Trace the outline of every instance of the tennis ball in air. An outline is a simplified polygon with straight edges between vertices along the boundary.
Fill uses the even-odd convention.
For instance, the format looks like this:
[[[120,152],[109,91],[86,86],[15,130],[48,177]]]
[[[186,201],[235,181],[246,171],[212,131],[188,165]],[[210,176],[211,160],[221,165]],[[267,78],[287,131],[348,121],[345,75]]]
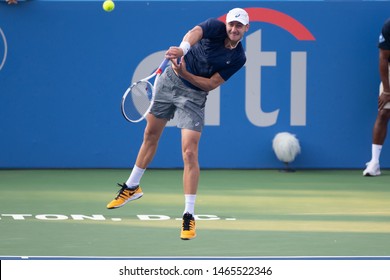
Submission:
[[[108,12],[112,12],[110,11],[114,10],[115,6],[115,3],[111,0],[107,0],[103,2],[103,9]]]

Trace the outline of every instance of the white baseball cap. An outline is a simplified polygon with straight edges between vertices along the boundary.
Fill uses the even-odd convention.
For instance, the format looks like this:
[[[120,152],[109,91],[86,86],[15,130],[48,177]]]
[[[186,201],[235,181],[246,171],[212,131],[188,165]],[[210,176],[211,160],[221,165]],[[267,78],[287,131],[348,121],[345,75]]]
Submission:
[[[249,22],[249,18],[248,13],[244,10],[240,8],[235,8],[231,10],[230,10],[227,15],[226,18],[226,23],[232,22],[233,21],[237,21],[243,24],[243,25],[247,25]]]

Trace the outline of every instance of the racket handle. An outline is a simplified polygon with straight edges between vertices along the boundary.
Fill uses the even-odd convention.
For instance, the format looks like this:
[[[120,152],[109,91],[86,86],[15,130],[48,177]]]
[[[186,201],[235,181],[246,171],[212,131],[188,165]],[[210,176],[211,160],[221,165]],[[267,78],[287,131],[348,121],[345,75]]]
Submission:
[[[156,72],[157,74],[161,74],[167,65],[169,61],[169,59],[163,59],[165,60],[161,63]]]

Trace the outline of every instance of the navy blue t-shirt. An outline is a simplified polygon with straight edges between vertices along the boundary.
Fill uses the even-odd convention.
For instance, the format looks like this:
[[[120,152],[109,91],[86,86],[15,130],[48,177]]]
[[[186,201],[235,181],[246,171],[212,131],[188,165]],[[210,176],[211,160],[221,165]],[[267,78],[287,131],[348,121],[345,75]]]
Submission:
[[[209,19],[199,24],[203,31],[203,36],[201,40],[191,48],[185,57],[187,68],[189,72],[195,75],[210,78],[214,73],[218,72],[222,78],[226,81],[244,65],[246,61],[245,52],[240,41],[235,49],[229,49],[225,47],[225,40],[227,37],[226,28],[226,24],[216,19]],[[184,80],[184,82],[192,88],[198,89],[193,85]]]
[[[379,39],[378,47],[381,49],[386,50],[390,50],[390,19],[387,19],[382,28],[382,30]]]

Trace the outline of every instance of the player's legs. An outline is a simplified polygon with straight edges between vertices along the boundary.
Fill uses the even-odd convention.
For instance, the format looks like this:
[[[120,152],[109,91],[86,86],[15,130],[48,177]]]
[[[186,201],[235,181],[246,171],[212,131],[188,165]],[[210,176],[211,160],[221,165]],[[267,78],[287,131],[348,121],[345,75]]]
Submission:
[[[187,129],[182,129],[182,155],[184,164],[183,179],[183,188],[185,196],[185,208],[183,218],[183,222],[181,234],[181,239],[188,240],[196,237],[195,226],[194,211],[196,195],[198,187],[199,178],[200,174],[200,169],[198,159],[198,151],[199,141],[201,136],[201,132],[196,131]]]
[[[379,145],[383,145],[387,135],[387,128],[390,116],[390,109],[383,109],[378,112],[378,114],[374,125],[373,132],[373,144]]]
[[[201,132],[186,129],[182,129],[182,153],[184,165],[183,184],[185,194],[196,194],[197,190],[200,172],[199,164],[198,159],[198,151],[199,141],[201,136]]]
[[[168,120],[172,118],[174,114],[175,107],[173,104],[173,94],[171,89],[174,82],[167,75],[167,70],[160,77],[160,79],[156,89],[157,94],[153,105],[151,109],[151,113],[146,117],[147,123],[145,128],[143,141],[138,153],[135,164],[127,181],[121,185],[121,189],[115,199],[110,202],[106,207],[110,209],[117,208],[122,206],[129,201],[139,198],[143,195],[141,188],[139,185],[145,170],[154,157],[156,152],[159,140]]]
[[[387,135],[388,124],[390,116],[390,109],[381,109],[378,113],[374,126],[372,134],[372,153],[371,160],[366,164],[366,168],[363,172],[363,176],[378,176],[381,174],[380,169],[380,163],[379,163],[381,151]]]
[[[184,164],[183,177],[183,188],[185,199],[185,208],[183,216],[181,235],[180,234],[181,239],[186,240],[192,239],[196,237],[194,208],[199,179],[200,171],[198,159],[198,148],[202,130],[204,125],[204,108],[207,96],[207,93],[194,90],[189,90],[181,95],[175,102],[177,108],[176,112],[178,121],[177,126],[182,129],[182,155]]]
[[[138,186],[143,175],[147,167],[154,157],[157,149],[159,139],[166,124],[168,120],[157,118],[150,113],[147,117],[147,125],[144,131],[144,135],[143,142],[141,146],[137,157],[136,162],[128,179],[125,184],[130,188],[134,186]]]
[[[390,103],[386,103],[383,110],[378,111],[377,117],[375,121],[372,133],[371,159],[367,164],[366,162],[366,168],[363,172],[363,176],[377,176],[381,174],[380,169],[380,165],[379,163],[381,151],[387,135],[387,129],[388,123],[390,116]],[[381,95],[383,91],[383,85],[381,82],[379,89],[379,95]]]
[[[124,205],[128,202],[142,197],[143,193],[139,183],[141,179],[146,168],[152,160],[157,150],[158,142],[166,124],[168,120],[164,119],[157,118],[151,114],[148,114],[147,119],[147,123],[146,127],[144,131],[144,136],[143,141],[137,156],[136,163],[132,171],[128,180],[123,184],[119,185],[121,188],[116,196],[107,206],[108,209],[113,209],[118,208]]]
[[[167,119],[157,118],[151,114],[148,114],[147,119],[147,123],[146,127],[144,131],[144,136],[143,141],[137,156],[136,162],[136,166],[142,169],[146,169],[146,168],[152,160],[156,152],[158,145],[159,140],[168,120]]]
[[[150,113],[147,117],[147,124],[144,133],[144,138],[137,157],[136,162],[128,179],[125,184],[130,187],[139,185],[141,179],[145,170],[154,157],[156,152],[159,140],[168,120],[172,119],[174,115],[175,109],[173,102],[173,91],[171,90],[174,84],[167,73],[170,71],[165,71],[161,76],[158,84],[156,88],[157,93]]]

